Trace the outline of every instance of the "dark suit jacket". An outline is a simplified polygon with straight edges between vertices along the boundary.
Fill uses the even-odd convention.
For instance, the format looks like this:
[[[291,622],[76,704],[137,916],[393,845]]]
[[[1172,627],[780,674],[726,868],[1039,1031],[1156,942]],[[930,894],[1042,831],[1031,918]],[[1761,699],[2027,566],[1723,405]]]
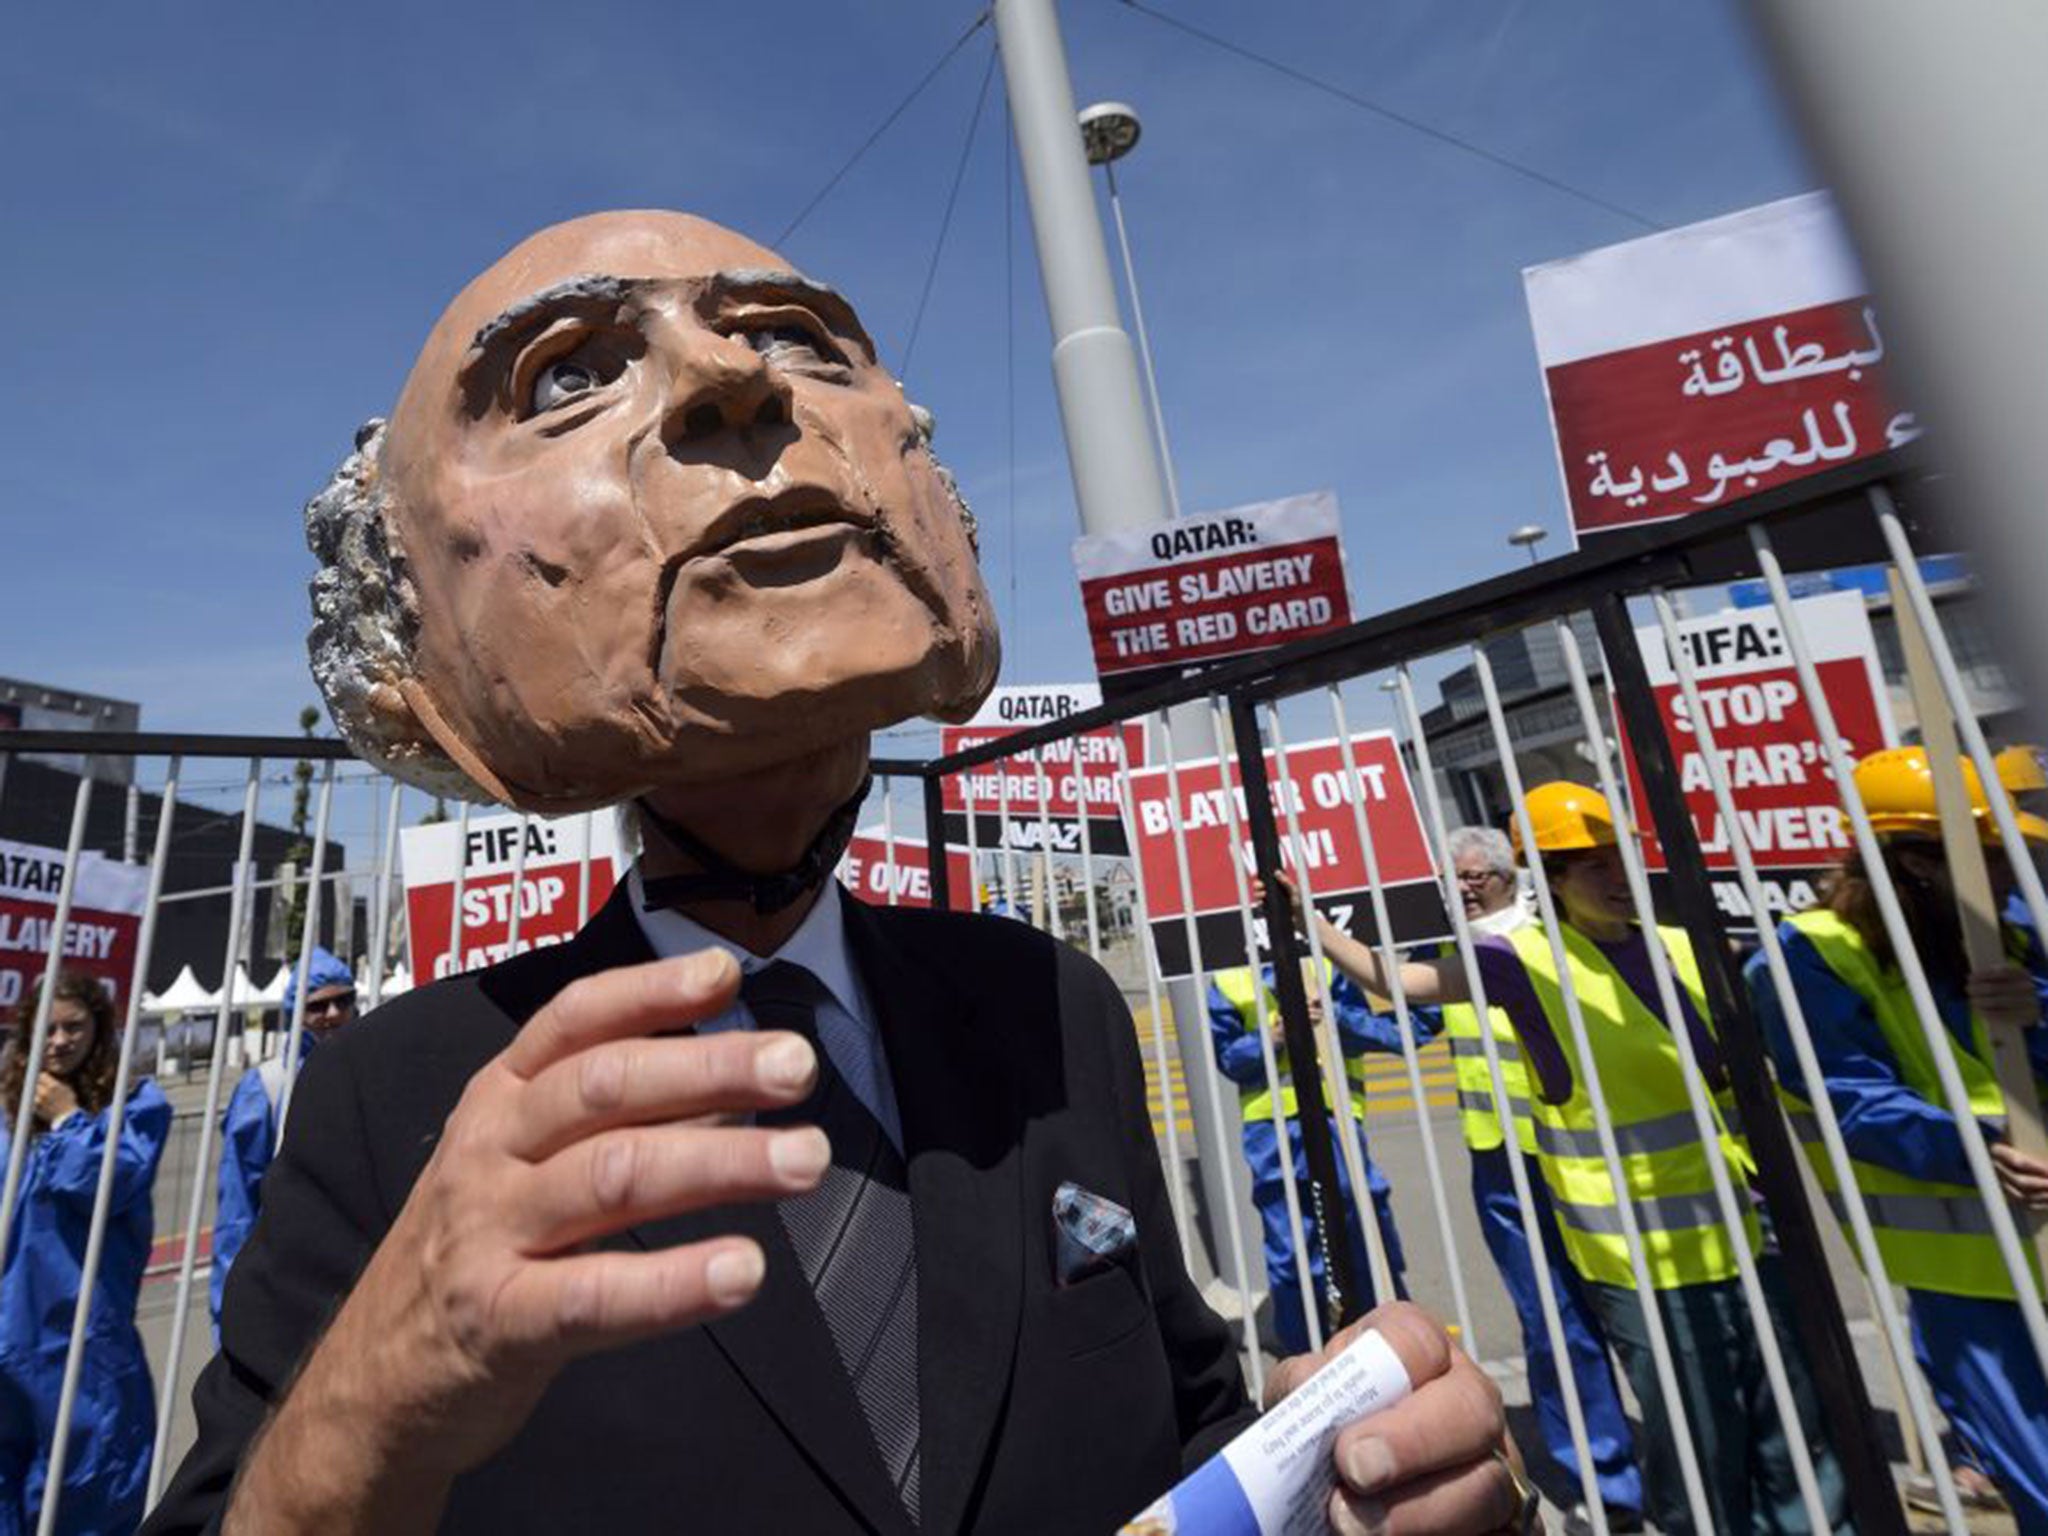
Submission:
[[[1185,1274],[1148,1118],[1134,1029],[1118,989],[1089,959],[1015,921],[849,904],[846,932],[878,1016],[904,1123],[918,1260],[924,1531],[1093,1533],[1113,1530],[1249,1421],[1231,1337]],[[618,1241],[651,1248],[734,1230],[754,1235],[770,1256],[763,1294],[727,1319],[580,1361],[561,1373],[515,1441],[456,1484],[443,1529],[461,1531],[909,1532],[772,1207],[718,1209],[635,1228]],[[252,1239],[230,1274],[220,1352],[195,1387],[199,1438],[145,1529],[157,1536],[216,1527],[238,1459],[407,1197],[464,1085],[552,995],[577,976],[651,958],[622,888],[575,940],[400,997],[332,1040],[309,1061]],[[1050,1204],[1065,1179],[1122,1203],[1136,1216],[1138,1262],[1057,1286]]]

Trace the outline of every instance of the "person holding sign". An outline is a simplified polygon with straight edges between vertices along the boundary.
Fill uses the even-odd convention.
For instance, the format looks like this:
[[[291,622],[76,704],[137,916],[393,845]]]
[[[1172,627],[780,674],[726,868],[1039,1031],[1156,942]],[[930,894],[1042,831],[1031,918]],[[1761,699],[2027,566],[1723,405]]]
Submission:
[[[221,1317],[221,1350],[196,1385],[197,1440],[145,1531],[255,1536],[305,1532],[750,1531],[1001,1536],[1114,1530],[1253,1421],[1234,1338],[1188,1276],[1148,1115],[1136,1032],[1117,984],[1086,956],[1024,925],[962,912],[866,905],[831,880],[868,790],[871,734],[918,715],[966,720],[995,683],[999,645],[967,509],[849,301],[737,232],[679,213],[633,211],[586,216],[532,235],[463,289],[431,332],[388,423],[372,423],[306,516],[315,557],[313,673],[351,746],[409,781],[539,814],[629,806],[642,846],[632,873],[574,938],[409,991],[312,1054]],[[1394,1302],[1372,1328],[1408,1338],[1406,1399],[1333,1432],[1311,1513],[1340,1531],[1481,1532],[1510,1524],[1526,1507],[1495,1389],[1434,1320]],[[1313,1377],[1307,1359],[1267,1376],[1273,1399]]]
[[[246,1072],[238,1082],[222,1121],[222,1146],[209,1280],[209,1309],[217,1338],[226,1277],[247,1240],[261,1206],[261,1187],[276,1151],[287,1066],[281,1054]],[[347,965],[323,947],[315,945],[308,962],[303,1026],[297,1072],[319,1042],[355,1018],[356,980]],[[295,965],[286,983],[280,1011],[287,1038],[299,993],[299,973]]]
[[[2022,1320],[2009,1274],[1996,1247],[1923,1031],[1859,855],[1851,852],[1827,886],[1820,905],[1787,919],[1778,931],[1785,959],[1890,1280],[1908,1291],[1917,1358],[1960,1440],[2008,1500],[2022,1533],[2048,1533],[2048,1386]],[[1973,970],[1966,956],[1927,752],[1913,746],[1877,752],[1857,765],[1855,778],[1978,1120],[1998,1132],[1991,1155],[2006,1196],[2021,1212],[2048,1212],[2048,1164],[2004,1142],[2006,1106],[1990,1057],[1989,1028],[2022,1029],[2038,1083],[2048,1087],[2048,1028],[2043,1027],[2048,968],[2030,930],[2005,925],[2009,964]],[[1760,955],[1749,963],[1749,983],[1791,1118],[1823,1187],[1835,1195],[1839,1185],[1822,1145],[1781,1003]],[[1965,776],[1997,899],[2009,901],[2014,884],[1983,787],[1965,762]],[[2048,820],[2021,810],[2020,831],[2036,847],[2048,847]]]
[[[1715,1531],[1808,1532],[1811,1527],[1741,1288],[1734,1246],[1718,1218],[1705,1149],[1696,1136],[1678,1052],[1658,1005],[1648,937],[1638,926],[1613,812],[1599,791],[1555,781],[1530,789],[1525,806],[1560,915],[1566,961],[1621,1154],[1658,1309],[1671,1345],[1677,1389],[1693,1440]],[[1680,1470],[1676,1426],[1659,1383],[1627,1247],[1615,1210],[1619,1196],[1599,1149],[1586,1067],[1573,1040],[1550,938],[1540,922],[1478,939],[1473,948],[1489,1005],[1507,1012],[1531,1077],[1534,1139],[1564,1247],[1628,1375],[1643,1414],[1643,1469],[1651,1517],[1666,1532],[1696,1533]],[[1826,1446],[1810,1378],[1785,1318],[1790,1303],[1754,1215],[1746,1223],[1831,1528],[1848,1529],[1842,1473]],[[1683,930],[1660,926],[1655,933],[1670,961],[1694,1054],[1724,1116],[1730,1101],[1695,956]],[[1403,961],[1400,976],[1410,1002],[1448,1006],[1473,1000],[1460,957]],[[1323,952],[1364,987],[1384,988],[1378,954],[1319,917]],[[1746,1148],[1726,1129],[1721,1139],[1739,1200],[1746,1197]]]
[[[1309,1176],[1271,964],[1259,968],[1239,967],[1216,972],[1210,980],[1208,1008],[1213,1050],[1218,1067],[1240,1090],[1243,1148],[1252,1177],[1253,1200],[1260,1214],[1275,1334],[1287,1354],[1301,1353],[1310,1346],[1283,1181],[1292,1178],[1300,1188]],[[1401,1051],[1396,1021],[1374,1011],[1364,994],[1325,959],[1318,974],[1304,976],[1311,1022],[1320,1037],[1326,988],[1344,1055],[1351,1114],[1358,1123],[1361,1155],[1365,1154],[1366,1087],[1361,1059],[1368,1050]],[[1365,1156],[1365,1172],[1392,1275],[1399,1293],[1405,1264],[1392,1208],[1391,1186],[1382,1170]],[[1338,1158],[1339,1195],[1354,1256],[1353,1269],[1372,1304],[1371,1270],[1345,1159]],[[1265,1075],[1259,1020],[1264,1017],[1279,1076],[1280,1113],[1288,1127],[1291,1155],[1283,1160],[1274,1121],[1273,1093]],[[1324,1306],[1324,1263],[1313,1214],[1305,1205],[1300,1214],[1311,1280],[1319,1307]],[[1411,1014],[1419,1042],[1435,1035],[1437,1021],[1432,1013]],[[1339,1136],[1334,1114],[1330,1118],[1332,1139]]]

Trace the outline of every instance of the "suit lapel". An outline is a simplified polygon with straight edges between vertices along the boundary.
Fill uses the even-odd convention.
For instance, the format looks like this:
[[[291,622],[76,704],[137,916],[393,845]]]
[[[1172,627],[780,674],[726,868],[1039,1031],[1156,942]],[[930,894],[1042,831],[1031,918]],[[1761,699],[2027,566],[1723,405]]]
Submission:
[[[1021,1129],[1014,1079],[994,1034],[978,1030],[966,1000],[935,977],[931,956],[906,956],[894,941],[901,928],[890,916],[846,899],[847,935],[877,1018],[903,1124],[918,1262],[919,1354],[922,1448],[921,1527],[939,1533],[960,1528],[1009,1382],[1018,1335],[1022,1284]]]

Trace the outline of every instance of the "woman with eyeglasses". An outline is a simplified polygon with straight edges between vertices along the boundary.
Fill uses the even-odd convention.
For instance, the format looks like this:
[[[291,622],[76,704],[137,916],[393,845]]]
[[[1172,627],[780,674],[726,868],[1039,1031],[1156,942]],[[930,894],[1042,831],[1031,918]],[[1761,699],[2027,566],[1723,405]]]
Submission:
[[[209,1300],[216,1338],[227,1273],[247,1239],[260,1209],[262,1184],[276,1150],[287,1066],[282,1053],[243,1074],[223,1119],[218,1198],[213,1237]],[[306,970],[304,1020],[296,1071],[321,1040],[354,1019],[356,1007],[355,978],[347,965],[324,948],[315,946]],[[281,1017],[289,1024],[298,1000],[299,974],[294,968],[281,1003]]]
[[[19,1107],[28,1100],[32,1116],[0,1284],[0,1532],[32,1531],[46,1496],[47,1471],[95,1201],[109,1139],[120,1042],[114,1007],[98,978],[63,970],[53,984],[45,1055],[32,1085],[22,1044],[38,1006],[35,991],[20,1008],[15,1046],[0,1065],[0,1161],[7,1157]],[[140,1520],[155,1426],[153,1386],[134,1312],[153,1237],[152,1188],[171,1122],[171,1107],[154,1082],[145,1079],[128,1094],[117,1141],[102,1245],[87,1320],[56,1527],[63,1534],[131,1531]]]

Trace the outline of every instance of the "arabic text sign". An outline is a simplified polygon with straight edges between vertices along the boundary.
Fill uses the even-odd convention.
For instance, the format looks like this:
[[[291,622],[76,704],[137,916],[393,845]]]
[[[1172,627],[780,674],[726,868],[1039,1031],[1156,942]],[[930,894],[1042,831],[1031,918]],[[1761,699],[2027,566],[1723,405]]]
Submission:
[[[465,850],[459,824],[452,821],[401,829],[401,849],[413,974],[424,981],[490,965],[510,956],[514,873],[519,849],[521,816],[506,814],[471,819]],[[552,820],[535,817],[527,821],[526,860],[517,895],[520,916],[518,952],[564,941],[579,928],[582,869],[587,847],[590,912],[594,913],[612,891],[617,877],[618,850],[615,822],[609,813],[596,812]],[[464,869],[459,955],[450,955],[449,938],[458,869]]]
[[[1301,841],[1301,859],[1318,906],[1341,927],[1366,940],[1375,937],[1363,849],[1358,841],[1353,805],[1363,803],[1397,941],[1408,944],[1444,935],[1447,925],[1408,777],[1391,733],[1375,732],[1352,737],[1355,777],[1348,788],[1341,747],[1336,739],[1306,744],[1288,751],[1288,776],[1282,780],[1274,754],[1266,754],[1284,865],[1295,866],[1295,850],[1286,808],[1291,802]],[[1231,863],[1233,852],[1249,876],[1255,865],[1241,787],[1233,769],[1227,793],[1217,760],[1209,759],[1178,768],[1179,807],[1171,799],[1168,770],[1154,767],[1132,775],[1132,829],[1162,975],[1190,975],[1183,895],[1174,835],[1176,819],[1186,840],[1188,886],[1204,971],[1245,963],[1237,879]]]
[[[1074,552],[1098,675],[1102,678],[1213,661],[1256,652],[1343,626],[1350,621],[1336,498],[1325,491],[1179,520],[1163,526],[1087,536],[1075,541]]]
[[[1887,393],[1884,337],[1830,198],[1818,192],[1532,268],[1525,283],[1575,535],[1582,537],[1685,515],[1910,441],[1920,429]]]
[[[839,878],[854,895],[875,906],[931,907],[928,846],[924,841],[899,836],[890,841],[878,827],[858,831],[851,840],[838,868]],[[947,849],[948,910],[975,911],[974,877],[965,850]]]
[[[71,909],[61,940],[60,968],[89,973],[107,985],[118,1014],[125,1006],[134,968],[141,913],[147,892],[148,870],[88,852],[81,855]],[[46,966],[65,860],[63,849],[0,840],[0,1020],[11,1016],[40,981]]]
[[[1695,671],[1703,707],[1733,796],[1743,839],[1760,870],[1817,870],[1836,863],[1850,846],[1821,738],[1802,691],[1774,609],[1737,609],[1680,622],[1680,637]],[[1837,592],[1795,604],[1826,694],[1852,760],[1892,743],[1892,731],[1870,625],[1861,595]],[[1730,834],[1716,808],[1706,761],[1659,629],[1645,627],[1637,636],[1708,868],[1731,871],[1735,866]],[[1651,869],[1665,864],[1652,830],[1645,828],[1645,854]],[[1628,763],[1632,796],[1643,804],[1639,773],[1631,752]]]

